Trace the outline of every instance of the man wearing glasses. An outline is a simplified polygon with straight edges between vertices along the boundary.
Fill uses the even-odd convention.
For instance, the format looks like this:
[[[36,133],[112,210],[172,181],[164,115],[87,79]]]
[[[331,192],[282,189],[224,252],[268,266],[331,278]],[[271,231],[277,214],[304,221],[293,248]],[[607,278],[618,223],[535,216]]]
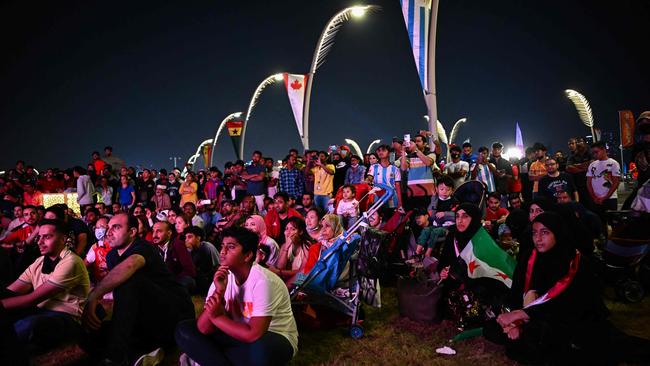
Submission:
[[[574,183],[573,178],[570,174],[559,171],[559,163],[553,158],[546,158],[545,165],[547,175],[541,178],[539,182],[539,195],[548,197],[550,199],[557,200],[558,195],[562,192],[567,192],[577,203],[579,200],[579,196]]]

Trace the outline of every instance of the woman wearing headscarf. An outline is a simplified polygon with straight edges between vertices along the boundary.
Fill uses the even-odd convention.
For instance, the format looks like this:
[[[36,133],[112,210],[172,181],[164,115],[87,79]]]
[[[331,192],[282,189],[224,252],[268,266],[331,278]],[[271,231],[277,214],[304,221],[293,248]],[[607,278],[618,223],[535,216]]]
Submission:
[[[321,221],[321,235],[320,239],[316,244],[311,246],[306,264],[303,272],[306,274],[310,271],[321,256],[324,251],[330,248],[343,232],[343,228],[340,217],[334,214],[326,214]],[[343,278],[342,274],[341,278]]]
[[[259,244],[268,247],[269,254],[266,258],[266,262],[265,262],[267,266],[275,266],[277,262],[280,250],[279,246],[275,240],[267,235],[266,226],[264,218],[259,215],[251,215],[245,220],[244,227],[256,233],[259,237]]]
[[[578,364],[615,364],[621,361],[636,362],[647,362],[650,358],[649,341],[627,336],[612,327],[606,319],[608,312],[602,301],[589,260],[572,245],[569,231],[562,216],[550,211],[535,216],[532,225],[532,236],[534,247],[519,264],[515,271],[511,293],[511,307],[518,310],[501,314],[484,328],[484,336],[493,341],[506,344],[508,357],[523,363]]]
[[[458,260],[459,255],[473,236],[474,236],[481,226],[481,220],[482,214],[480,209],[476,206],[470,203],[462,203],[457,207],[455,218],[455,225],[449,226],[449,232],[447,236],[440,256],[438,268],[441,269],[440,275],[442,280],[447,279],[451,265],[455,264]]]

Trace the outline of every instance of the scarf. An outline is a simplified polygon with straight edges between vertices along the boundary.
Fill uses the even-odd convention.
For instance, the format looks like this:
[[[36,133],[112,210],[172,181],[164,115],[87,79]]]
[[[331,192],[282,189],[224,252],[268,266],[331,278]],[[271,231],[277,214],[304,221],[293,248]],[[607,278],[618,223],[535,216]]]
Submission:
[[[267,231],[264,219],[259,215],[250,215],[252,216],[248,217],[254,221],[258,231],[257,233],[259,237],[259,243],[265,243],[268,235],[267,236]]]

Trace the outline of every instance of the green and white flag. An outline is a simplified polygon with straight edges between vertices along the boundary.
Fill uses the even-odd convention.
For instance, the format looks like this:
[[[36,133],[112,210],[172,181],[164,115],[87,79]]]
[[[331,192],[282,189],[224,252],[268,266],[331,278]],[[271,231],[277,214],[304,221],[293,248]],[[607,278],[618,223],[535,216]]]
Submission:
[[[458,255],[467,263],[467,271],[469,278],[492,278],[500,281],[510,288],[512,284],[512,277],[517,262],[495,243],[495,242],[482,226]]]

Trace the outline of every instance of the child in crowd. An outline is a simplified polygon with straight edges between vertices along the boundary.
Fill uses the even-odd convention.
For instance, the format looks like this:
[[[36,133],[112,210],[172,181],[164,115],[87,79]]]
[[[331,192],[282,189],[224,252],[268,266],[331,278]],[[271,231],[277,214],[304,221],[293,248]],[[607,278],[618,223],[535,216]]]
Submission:
[[[336,214],[340,216],[342,222],[345,229],[347,229],[356,221],[359,216],[359,202],[355,199],[356,191],[354,186],[350,184],[345,184],[342,189],[343,197],[341,201],[339,202],[336,210]]]
[[[487,231],[494,236],[495,232],[499,225],[504,223],[509,213],[507,209],[500,207],[501,197],[498,192],[493,192],[488,195],[487,207],[484,219],[484,226]]]
[[[446,236],[447,230],[445,227],[432,227],[429,218],[429,211],[422,209],[415,209],[414,213],[416,224],[422,228],[421,232],[417,239],[416,255],[421,257],[424,250],[424,257],[431,257],[436,245],[438,238]]]
[[[436,193],[432,195],[430,203],[427,209],[429,215],[433,226],[438,227],[445,227],[455,224],[455,215],[454,208],[459,204],[458,200],[452,197],[454,189],[454,182],[452,178],[446,175],[443,175],[437,179],[436,188]]]

